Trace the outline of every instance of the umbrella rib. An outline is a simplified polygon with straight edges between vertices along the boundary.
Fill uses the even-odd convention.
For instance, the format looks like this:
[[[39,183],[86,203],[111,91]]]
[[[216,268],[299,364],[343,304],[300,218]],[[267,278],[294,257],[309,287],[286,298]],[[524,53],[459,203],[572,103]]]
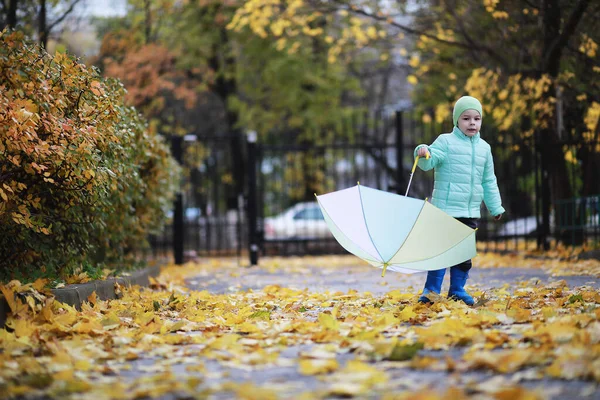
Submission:
[[[365,224],[366,229],[370,239],[381,260],[382,260],[385,264],[386,260],[384,260],[371,235],[366,219],[364,208],[361,191],[360,189],[360,185],[356,185],[358,186],[358,192],[360,200],[361,210],[362,208],[362,213]]]
[[[410,236],[424,208],[427,201],[425,201],[424,200],[423,205],[416,219],[415,218],[415,223],[414,223],[409,232],[406,236],[403,242],[398,248],[398,249],[389,259],[384,261],[388,262],[396,256],[402,248],[406,241]]]
[[[434,256],[418,260],[412,261],[408,261],[408,263],[426,261],[437,257],[451,250],[455,247],[459,245],[463,242],[471,237],[471,235],[475,234],[475,229],[474,232],[473,232],[458,242],[453,246],[445,251]],[[404,264],[391,264],[400,266]],[[404,267],[403,268],[411,269],[412,268]]]
[[[363,252],[370,255],[370,253],[365,250],[360,246],[350,239],[343,232],[340,228],[331,217],[325,208],[320,204],[322,204],[319,199],[317,195],[316,197],[322,211],[323,212],[327,214],[332,224],[336,226],[337,227],[340,234],[344,235],[344,237],[361,249]],[[371,261],[375,263],[380,263],[381,261],[374,259],[363,257],[361,257],[368,261]],[[360,196],[360,192],[359,190],[359,194]],[[362,208],[362,203],[361,206]],[[363,214],[364,216],[364,211]]]

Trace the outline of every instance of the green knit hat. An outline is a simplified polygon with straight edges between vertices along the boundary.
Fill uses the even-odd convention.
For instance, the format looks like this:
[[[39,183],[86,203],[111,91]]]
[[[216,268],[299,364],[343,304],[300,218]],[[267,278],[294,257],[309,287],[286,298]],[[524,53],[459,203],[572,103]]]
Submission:
[[[482,106],[480,102],[476,98],[469,96],[463,96],[456,101],[453,112],[453,120],[454,126],[457,126],[457,123],[460,116],[464,111],[471,109],[478,111],[483,118]]]

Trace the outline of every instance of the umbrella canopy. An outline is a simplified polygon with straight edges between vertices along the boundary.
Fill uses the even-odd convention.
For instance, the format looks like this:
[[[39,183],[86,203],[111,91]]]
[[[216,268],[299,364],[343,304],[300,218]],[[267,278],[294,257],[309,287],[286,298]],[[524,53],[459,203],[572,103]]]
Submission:
[[[428,202],[363,186],[358,185],[350,188],[316,196],[328,226],[335,238],[345,249],[376,267],[383,268],[382,277],[387,269],[400,272],[409,273],[447,268],[472,258],[476,255],[475,231]]]

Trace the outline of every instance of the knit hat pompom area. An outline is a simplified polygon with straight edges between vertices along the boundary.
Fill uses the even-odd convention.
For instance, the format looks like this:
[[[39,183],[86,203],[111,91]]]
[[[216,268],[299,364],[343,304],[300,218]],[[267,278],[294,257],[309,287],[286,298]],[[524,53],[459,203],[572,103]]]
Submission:
[[[470,96],[463,96],[456,101],[453,112],[453,122],[454,126],[457,126],[457,123],[460,116],[464,111],[471,109],[478,111],[483,118],[482,106],[478,99]]]

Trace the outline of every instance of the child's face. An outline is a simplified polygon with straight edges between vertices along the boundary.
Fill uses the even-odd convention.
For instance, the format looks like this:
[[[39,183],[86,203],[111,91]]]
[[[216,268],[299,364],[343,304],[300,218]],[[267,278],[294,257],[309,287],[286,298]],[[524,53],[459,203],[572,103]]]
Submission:
[[[467,136],[471,137],[477,134],[481,128],[482,120],[481,116],[478,111],[470,109],[463,112],[460,116],[458,120],[458,126],[461,131]]]

